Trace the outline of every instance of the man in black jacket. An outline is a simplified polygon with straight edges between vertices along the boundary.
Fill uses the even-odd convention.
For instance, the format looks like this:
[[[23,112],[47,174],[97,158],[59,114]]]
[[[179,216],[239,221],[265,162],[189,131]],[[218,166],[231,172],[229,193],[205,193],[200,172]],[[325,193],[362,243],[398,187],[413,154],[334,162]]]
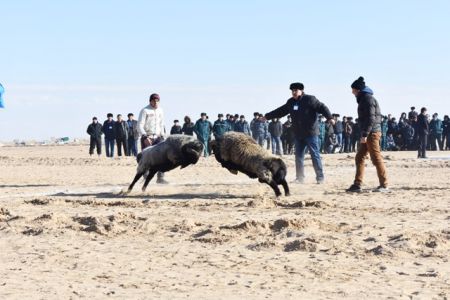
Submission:
[[[334,125],[334,121],[330,112],[326,105],[320,102],[315,96],[304,94],[304,85],[301,83],[291,83],[290,88],[293,96],[287,100],[286,104],[265,115],[266,119],[282,118],[290,113],[292,120],[292,126],[295,133],[296,178],[296,182],[303,183],[304,179],[304,159],[306,147],[308,147],[312,159],[313,165],[316,175],[316,180],[318,184],[324,183],[324,174],[320,156],[318,115],[321,114]]]
[[[107,120],[104,121],[102,128],[102,132],[104,133],[105,141],[106,156],[112,158],[114,155],[115,134],[115,122],[113,119],[113,114],[108,112],[107,116]]]
[[[102,129],[102,125],[98,123],[97,117],[93,117],[92,122],[87,128],[87,132],[90,136],[90,143],[89,154],[92,156],[94,152],[94,149],[97,148],[97,153],[99,157],[101,154],[101,149],[102,145],[101,141]]]
[[[122,156],[122,147],[123,145],[124,155],[127,155],[128,151],[128,126],[126,122],[122,119],[122,115],[118,113],[117,117],[117,121],[115,123],[115,136],[117,145],[118,155],[118,156]]]
[[[356,173],[354,183],[345,191],[350,192],[360,192],[364,174],[366,156],[369,154],[373,164],[376,168],[380,185],[373,191],[380,192],[388,191],[386,170],[383,159],[381,155],[380,138],[381,140],[381,124],[382,118],[380,108],[378,102],[373,96],[373,92],[370,88],[366,86],[363,77],[360,77],[351,84],[352,92],[355,96],[358,104],[358,116],[360,131],[360,146],[355,157],[356,169]]]
[[[427,110],[425,107],[421,107],[421,112],[418,117],[416,125],[417,133],[419,139],[418,158],[427,158],[426,155],[426,148],[428,143],[429,125],[427,115]]]

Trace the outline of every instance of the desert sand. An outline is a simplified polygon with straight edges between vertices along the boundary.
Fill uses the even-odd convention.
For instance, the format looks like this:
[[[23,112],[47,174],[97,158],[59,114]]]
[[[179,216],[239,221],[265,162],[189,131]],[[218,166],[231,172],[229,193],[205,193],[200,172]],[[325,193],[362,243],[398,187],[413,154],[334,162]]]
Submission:
[[[323,155],[326,184],[315,184],[311,161],[307,159],[307,180],[305,184],[290,184],[292,196],[275,198],[271,188],[241,174],[235,176],[219,166],[213,157],[201,159],[197,165],[167,173],[168,186],[151,182],[146,192],[140,192],[141,180],[129,196],[120,195],[135,175],[136,161],[131,157],[110,159],[87,156],[87,146],[65,146],[0,147],[0,299],[76,299],[80,298],[149,299],[304,299],[448,299],[450,295],[450,152],[429,152],[430,157],[448,157],[441,159],[417,160],[414,152],[384,153],[392,193],[375,193],[370,190],[378,185],[375,168],[367,161],[365,193],[349,195],[343,191],[352,183],[354,172],[354,154]],[[294,175],[294,156],[284,156],[289,169],[288,178],[292,182]]]

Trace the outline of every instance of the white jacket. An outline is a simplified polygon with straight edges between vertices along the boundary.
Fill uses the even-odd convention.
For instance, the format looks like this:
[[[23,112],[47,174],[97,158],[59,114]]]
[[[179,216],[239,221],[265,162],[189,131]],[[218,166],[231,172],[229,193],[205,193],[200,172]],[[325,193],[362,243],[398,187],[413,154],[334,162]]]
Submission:
[[[140,134],[150,136],[156,136],[160,137],[165,135],[164,120],[164,116],[162,108],[159,107],[155,109],[150,104],[142,109],[139,115],[138,124],[138,129]]]

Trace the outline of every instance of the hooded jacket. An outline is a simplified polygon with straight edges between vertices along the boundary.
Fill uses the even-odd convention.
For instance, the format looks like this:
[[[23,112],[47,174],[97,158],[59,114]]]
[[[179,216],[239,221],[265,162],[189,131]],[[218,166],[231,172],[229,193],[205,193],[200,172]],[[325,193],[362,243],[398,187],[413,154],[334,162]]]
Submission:
[[[360,129],[362,137],[366,137],[371,133],[377,132],[381,132],[381,124],[382,118],[380,108],[377,100],[373,96],[373,91],[369,87],[365,87],[356,97],[358,105],[358,116]]]
[[[318,100],[315,96],[304,94],[297,99],[291,98],[287,100],[286,104],[270,112],[265,115],[266,119],[281,118],[289,114],[292,119],[292,124],[296,137],[302,139],[313,136],[319,136],[318,114],[322,114],[327,119],[331,119],[332,117],[330,112],[327,106]]]

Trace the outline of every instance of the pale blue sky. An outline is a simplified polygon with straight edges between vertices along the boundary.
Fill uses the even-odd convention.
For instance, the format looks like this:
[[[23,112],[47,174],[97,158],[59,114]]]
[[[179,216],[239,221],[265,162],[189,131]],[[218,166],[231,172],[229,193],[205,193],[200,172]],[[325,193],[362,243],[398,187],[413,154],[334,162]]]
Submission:
[[[356,115],[356,104],[348,86],[360,75],[365,76],[367,84],[372,87],[384,113],[392,112],[396,117],[411,106],[427,106],[431,112],[450,115],[450,106],[447,96],[450,92],[450,1],[191,1],[0,1],[1,47],[0,80],[6,91],[4,98],[6,109],[0,110],[0,141],[19,139],[47,139],[52,136],[86,137],[85,130],[94,114],[103,121],[107,113],[138,113],[148,102],[148,96],[155,91],[161,95],[161,104],[166,113],[166,125],[169,129],[174,118],[182,119],[187,113],[195,120],[203,110],[215,121],[217,113],[245,113],[249,120],[253,111],[266,112],[284,103],[290,95],[288,85],[297,80],[305,84],[305,92],[315,95],[333,111],[345,115]]]

